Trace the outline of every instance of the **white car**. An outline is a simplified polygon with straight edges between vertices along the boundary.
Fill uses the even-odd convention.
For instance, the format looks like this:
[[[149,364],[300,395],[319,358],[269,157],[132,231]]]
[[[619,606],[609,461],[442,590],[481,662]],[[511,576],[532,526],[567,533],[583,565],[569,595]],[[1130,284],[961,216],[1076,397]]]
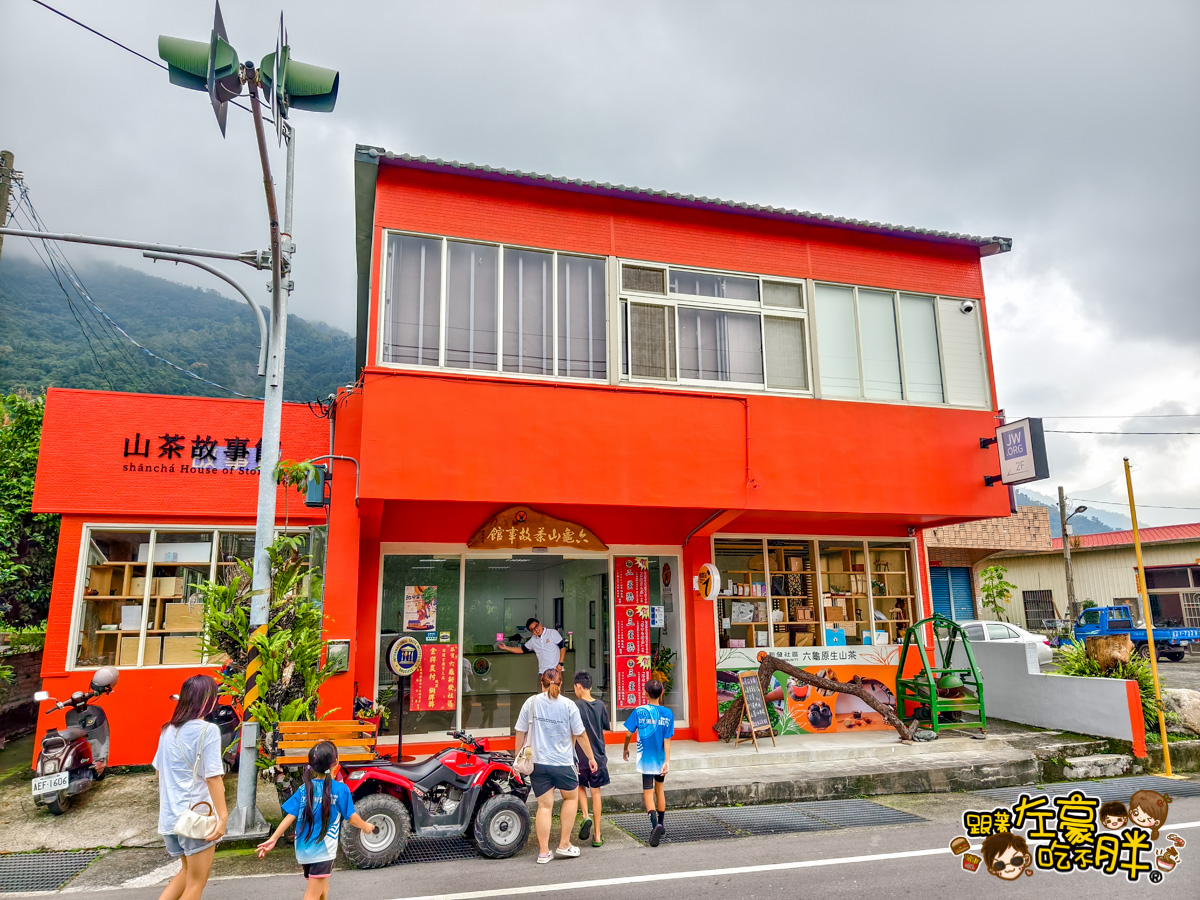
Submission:
[[[1053,659],[1053,651],[1046,637],[1032,633],[1014,624],[987,620],[973,620],[959,623],[963,627],[968,639],[976,642],[989,641],[993,642],[1032,643],[1037,644],[1037,657],[1039,665],[1045,665]]]

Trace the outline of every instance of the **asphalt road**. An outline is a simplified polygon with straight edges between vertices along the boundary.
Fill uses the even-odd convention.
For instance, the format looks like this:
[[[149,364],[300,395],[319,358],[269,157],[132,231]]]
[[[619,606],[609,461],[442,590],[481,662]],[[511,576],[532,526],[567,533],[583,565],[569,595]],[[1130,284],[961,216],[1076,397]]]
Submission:
[[[1175,830],[1190,844],[1180,852],[1181,866],[1158,884],[1130,884],[1123,876],[1109,877],[1093,872],[1064,874],[1041,872],[1006,883],[983,872],[967,873],[947,848],[951,839],[962,833],[960,816],[972,799],[968,794],[890,796],[885,802],[931,819],[923,823],[781,836],[734,839],[645,847],[611,829],[607,844],[600,849],[585,848],[581,858],[537,866],[533,847],[507,861],[476,860],[409,865],[369,871],[335,871],[330,888],[335,897],[380,900],[469,900],[488,897],[554,898],[566,895],[581,900],[639,897],[685,897],[689,900],[730,900],[734,898],[857,900],[864,898],[927,897],[1092,898],[1127,897],[1130,891],[1154,890],[1157,897],[1194,900],[1200,859],[1200,798],[1181,798],[1172,804],[1166,832]],[[299,874],[247,875],[214,878],[204,896],[210,900],[297,900],[305,890]],[[162,887],[144,887],[88,892],[95,900],[156,900]]]
[[[1200,691],[1200,652],[1190,648],[1183,661],[1176,663],[1161,659],[1158,664],[1160,677],[1162,685],[1167,688],[1176,688]]]

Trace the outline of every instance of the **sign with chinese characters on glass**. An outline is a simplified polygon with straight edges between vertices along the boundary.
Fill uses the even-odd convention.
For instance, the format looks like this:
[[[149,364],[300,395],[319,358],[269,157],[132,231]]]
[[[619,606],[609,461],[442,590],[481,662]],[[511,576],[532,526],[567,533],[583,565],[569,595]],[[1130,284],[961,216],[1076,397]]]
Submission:
[[[581,550],[606,551],[608,547],[587,529],[578,524],[551,517],[524,506],[515,506],[505,510],[493,517],[478,530],[468,543],[470,549],[501,550],[568,547]]]
[[[614,598],[616,683],[617,707],[621,709],[634,709],[643,702],[643,689],[651,671],[649,584],[648,557],[614,557]]]
[[[262,439],[236,435],[214,435],[210,432],[193,436],[168,428],[151,430],[147,435],[138,430],[124,438],[122,453],[122,471],[129,472],[244,474],[258,474],[262,448]]]
[[[410,711],[452,711],[456,708],[459,677],[459,648],[457,644],[440,644],[425,645],[421,664],[411,678]]]

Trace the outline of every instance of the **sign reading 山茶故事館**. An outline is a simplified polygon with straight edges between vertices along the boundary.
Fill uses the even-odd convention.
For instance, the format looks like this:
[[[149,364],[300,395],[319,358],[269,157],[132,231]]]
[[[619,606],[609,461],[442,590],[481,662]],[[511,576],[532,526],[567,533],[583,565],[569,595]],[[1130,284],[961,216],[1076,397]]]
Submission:
[[[1050,474],[1041,419],[1028,418],[996,427],[997,448],[1001,470],[1001,483],[1008,485],[1014,485],[1048,478]]]
[[[605,551],[608,547],[588,529],[578,524],[555,518],[525,506],[515,506],[504,510],[491,518],[474,535],[468,543],[469,549],[503,550],[510,549],[547,549],[553,547],[564,547],[584,550]]]

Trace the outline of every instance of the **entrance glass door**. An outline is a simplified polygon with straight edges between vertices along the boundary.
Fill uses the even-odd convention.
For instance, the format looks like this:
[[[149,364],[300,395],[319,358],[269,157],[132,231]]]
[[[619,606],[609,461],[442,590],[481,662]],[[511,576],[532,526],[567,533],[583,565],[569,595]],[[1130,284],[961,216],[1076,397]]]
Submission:
[[[608,700],[607,558],[570,558],[539,554],[516,554],[506,558],[476,558],[466,560],[463,625],[464,678],[461,703],[463,728],[474,733],[497,729],[507,732],[513,728],[523,702],[539,690],[538,661],[533,653],[511,653],[530,638],[526,620],[536,617],[544,627],[559,631],[567,650],[564,662],[564,693],[572,696],[575,671],[587,671],[593,680],[593,696]]]

